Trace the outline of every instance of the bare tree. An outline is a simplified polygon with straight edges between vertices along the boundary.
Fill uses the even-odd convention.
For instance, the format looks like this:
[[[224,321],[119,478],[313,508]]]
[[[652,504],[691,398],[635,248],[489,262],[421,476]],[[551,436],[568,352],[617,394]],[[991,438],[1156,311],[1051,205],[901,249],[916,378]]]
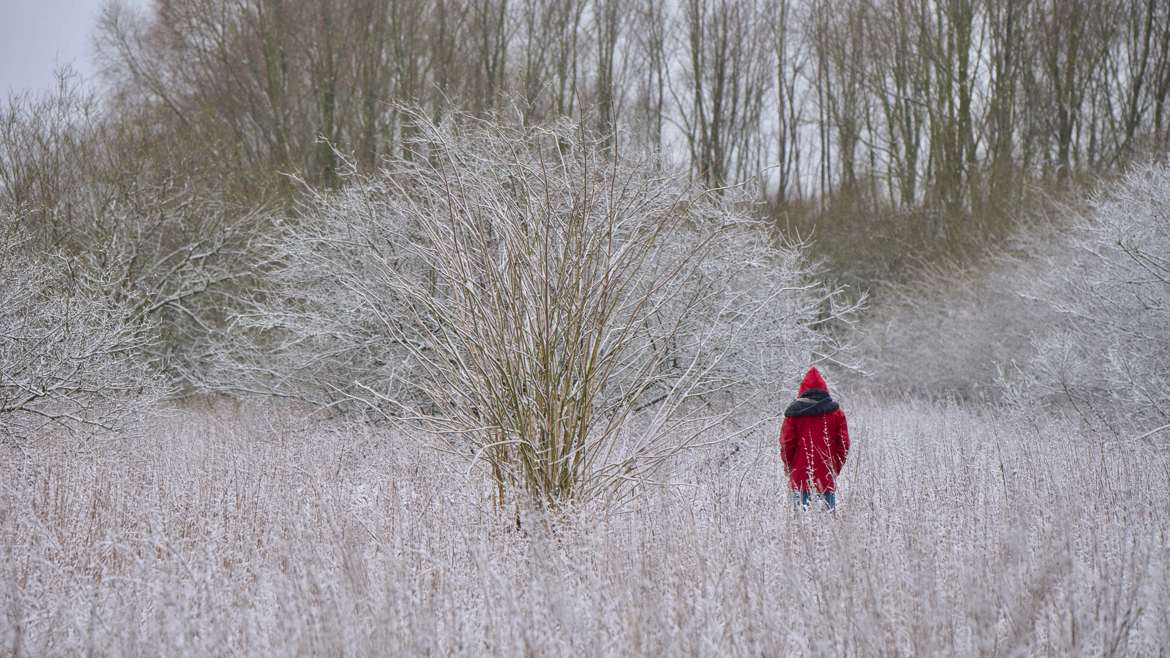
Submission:
[[[1062,179],[1072,173],[1079,144],[1076,133],[1081,125],[1085,98],[1091,88],[1089,83],[1105,51],[1094,37],[1094,31],[1102,17],[1097,4],[1078,0],[1037,3],[1035,28],[1039,39],[1041,63],[1040,72],[1046,101],[1054,108],[1053,112],[1042,115],[1049,126],[1046,134],[1053,148],[1047,153],[1047,166]]]
[[[480,114],[495,111],[507,90],[508,82],[508,52],[512,34],[511,17],[508,0],[485,0],[472,3],[468,37],[474,46],[469,63],[474,73],[471,77],[472,90],[470,110]]]
[[[552,24],[556,17],[553,3],[536,0],[528,0],[522,5],[521,26],[522,73],[518,76],[519,98],[521,102],[521,124],[528,126],[540,119],[545,119],[548,115],[547,109],[544,105],[552,67],[550,61],[555,35]]]
[[[988,24],[989,74],[991,78],[990,96],[988,102],[988,178],[987,193],[988,199],[1006,200],[1015,198],[1016,150],[1019,126],[1020,71],[1028,49],[1025,25],[1027,0],[987,0]]]
[[[1170,143],[1170,134],[1165,129],[1167,100],[1170,95],[1170,7],[1162,6],[1155,17],[1155,25],[1161,26],[1156,33],[1157,48],[1155,57],[1151,70],[1152,78],[1150,85],[1153,102],[1153,113],[1154,148],[1163,148]]]
[[[678,111],[686,133],[692,167],[697,178],[710,187],[722,187],[746,172],[752,157],[758,154],[760,134],[758,128],[762,114],[762,101],[768,95],[773,76],[769,59],[771,38],[770,13],[763,13],[761,3],[700,0],[688,0],[685,6],[686,42],[685,79],[689,87],[685,96],[676,94]]]
[[[640,142],[662,155],[664,132],[668,109],[666,104],[668,79],[670,72],[670,52],[668,35],[671,17],[664,4],[651,0],[647,0],[639,8],[633,28],[633,40],[640,55],[640,62],[644,75],[638,82],[638,102],[633,114],[634,120],[641,123],[641,130],[634,131],[643,135]]]
[[[799,88],[807,61],[807,50],[802,43],[796,24],[795,11],[790,0],[776,0],[764,17],[771,16],[772,32],[773,64],[775,68],[775,79],[776,151],[774,156],[776,181],[775,203],[781,207],[791,198],[798,200],[802,197],[803,183],[801,179],[801,132],[805,119],[803,98]]]

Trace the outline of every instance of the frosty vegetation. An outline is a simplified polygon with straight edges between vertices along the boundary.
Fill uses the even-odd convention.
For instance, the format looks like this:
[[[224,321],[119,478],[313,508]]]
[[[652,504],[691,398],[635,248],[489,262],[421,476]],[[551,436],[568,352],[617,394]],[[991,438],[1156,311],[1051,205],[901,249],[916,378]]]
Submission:
[[[0,240],[0,394],[0,440],[24,444],[31,436],[79,430],[118,430],[127,416],[147,407],[155,398],[150,394],[154,384],[141,358],[149,346],[149,339],[135,329],[131,310],[106,297],[101,272],[87,272],[72,281],[68,274],[73,263],[61,255],[39,262],[22,254],[28,240],[13,236]]]
[[[85,92],[76,78],[63,75],[54,91],[41,97],[10,99],[0,114],[0,268],[9,268],[20,285],[42,287],[63,306],[86,299],[109,310],[93,314],[116,331],[133,336],[135,361],[153,375],[166,374],[166,387],[197,388],[220,346],[212,342],[228,311],[243,302],[244,292],[257,286],[257,274],[265,268],[265,255],[257,249],[269,217],[262,210],[241,208],[193,191],[191,181],[174,178],[138,150],[139,136],[101,116],[98,99]],[[52,313],[33,298],[23,297],[34,313]],[[69,324],[80,338],[86,324]],[[7,309],[18,320],[26,315],[13,306]],[[16,341],[20,331],[6,337]]]
[[[1032,404],[1063,406],[1084,420],[1112,432],[1133,425],[1151,431],[1167,424],[1170,393],[1170,259],[1170,168],[1163,164],[1149,164],[1137,167],[1081,204],[1057,204],[1048,215],[1022,225],[1007,250],[992,254],[979,272],[943,270],[905,293],[903,300],[882,310],[864,341],[875,376],[888,382],[909,382],[920,391],[952,392],[971,398],[995,399],[1003,395]]]
[[[818,326],[850,312],[835,305],[836,293],[809,279],[799,248],[773,245],[765,226],[735,208],[729,196],[706,192],[642,159],[607,157],[604,144],[573,129],[509,129],[468,120],[467,127],[435,126],[418,116],[412,157],[388,162],[379,174],[359,179],[340,193],[317,197],[272,246],[274,287],[232,321],[229,334],[253,336],[254,344],[234,347],[239,359],[222,367],[225,390],[265,390],[335,409],[357,407],[384,419],[425,428],[452,451],[487,461],[502,506],[507,490],[518,487],[543,504],[622,496],[669,456],[702,437],[706,441],[731,411],[778,389],[781,374],[796,369],[810,353],[831,361],[840,349]]]
[[[1170,603],[1166,455],[1140,442],[1120,442],[1103,451],[1097,434],[1083,433],[1076,419],[1034,416],[1032,421],[944,404],[912,404],[854,397],[848,407],[856,445],[845,468],[841,501],[833,519],[791,510],[775,452],[774,427],[762,427],[736,442],[689,451],[673,470],[676,484],[654,487],[618,513],[561,518],[525,517],[521,532],[490,514],[496,496],[488,479],[435,452],[412,450],[403,438],[362,425],[303,425],[279,408],[238,412],[193,410],[152,423],[142,437],[90,453],[61,438],[39,443],[23,458],[6,451],[0,464],[0,538],[8,548],[0,567],[0,646],[14,654],[469,655],[1158,655],[1167,651],[1166,621]]]
[[[1099,195],[1049,247],[1039,247],[1032,291],[1021,287],[1020,294],[1032,304],[1048,304],[1056,320],[1039,331],[1032,357],[1008,374],[1009,382],[1022,381],[1035,387],[1034,393],[1047,399],[1068,401],[1079,414],[1108,425],[1117,409],[1133,420],[1161,425],[1170,423],[1170,196],[1170,167],[1149,165],[1132,171],[1120,184]]]
[[[1163,162],[1137,167],[1084,202],[1050,206],[1054,216],[1027,224],[975,265],[892,290],[870,316],[847,304],[804,245],[782,241],[737,189],[708,189],[655,156],[591,133],[580,121],[505,125],[477,116],[450,114],[436,124],[418,113],[399,135],[409,147],[359,174],[337,150],[336,187],[305,186],[296,206],[235,206],[179,176],[181,153],[161,168],[133,148],[140,135],[91,113],[86,98],[68,91],[41,104],[12,104],[0,116],[0,610],[0,650],[16,655],[99,654],[802,655],[1165,654],[1170,617],[1168,441],[1170,171]],[[809,363],[822,365],[849,415],[853,443],[834,516],[792,509],[776,452],[780,410]]]

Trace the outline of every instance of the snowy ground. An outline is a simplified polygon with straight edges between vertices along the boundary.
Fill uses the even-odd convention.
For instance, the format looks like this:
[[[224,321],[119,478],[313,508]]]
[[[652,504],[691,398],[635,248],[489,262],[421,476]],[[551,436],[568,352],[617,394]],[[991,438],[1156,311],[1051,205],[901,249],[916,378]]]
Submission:
[[[1018,421],[951,407],[857,403],[847,408],[855,441],[837,514],[799,514],[787,507],[770,427],[744,442],[706,447],[671,479],[698,485],[658,487],[622,513],[581,515],[551,526],[529,516],[516,532],[514,519],[495,515],[483,476],[448,458],[374,431],[294,427],[269,412],[188,411],[155,422],[147,437],[82,450],[64,441],[0,454],[0,653],[147,655],[804,655],[1165,654],[1170,651],[1170,456],[1148,446],[1080,432],[1063,420]]]

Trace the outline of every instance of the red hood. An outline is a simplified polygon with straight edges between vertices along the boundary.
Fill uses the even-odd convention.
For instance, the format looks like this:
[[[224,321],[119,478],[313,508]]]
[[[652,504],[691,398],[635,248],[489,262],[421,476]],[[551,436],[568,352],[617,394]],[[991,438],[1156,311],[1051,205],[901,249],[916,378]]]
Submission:
[[[798,392],[798,396],[803,394],[810,389],[819,389],[828,392],[828,388],[824,379],[816,367],[811,367],[807,372],[800,384]]]

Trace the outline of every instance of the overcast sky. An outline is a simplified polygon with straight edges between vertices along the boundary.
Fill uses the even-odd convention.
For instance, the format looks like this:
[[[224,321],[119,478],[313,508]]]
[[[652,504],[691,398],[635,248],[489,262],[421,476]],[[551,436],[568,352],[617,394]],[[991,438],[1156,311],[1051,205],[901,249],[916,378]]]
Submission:
[[[55,67],[59,64],[70,64],[88,78],[94,74],[92,34],[98,12],[105,0],[0,0],[0,94],[6,95],[11,92],[45,89],[52,83]]]

